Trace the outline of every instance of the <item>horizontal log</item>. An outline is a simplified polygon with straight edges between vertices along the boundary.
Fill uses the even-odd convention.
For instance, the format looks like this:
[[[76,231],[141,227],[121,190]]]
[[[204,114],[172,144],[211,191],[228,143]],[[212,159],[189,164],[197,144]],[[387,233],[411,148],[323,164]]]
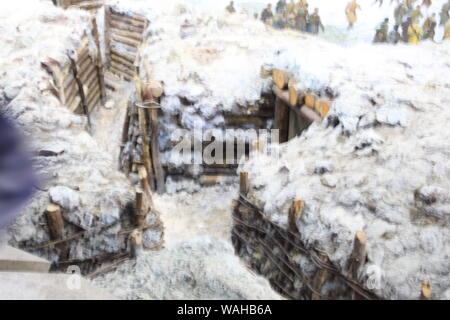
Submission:
[[[272,78],[275,85],[280,89],[285,89],[288,84],[289,79],[289,75],[287,71],[279,69],[273,69],[272,74]]]
[[[114,20],[110,19],[109,22],[110,27],[110,31],[114,29],[118,29],[127,31],[139,33],[143,33],[143,29],[125,23],[117,20]]]
[[[68,104],[69,103],[73,100],[73,97],[79,93],[79,90],[78,85],[75,80],[72,85],[65,91],[65,96]]]
[[[70,111],[75,112],[78,107],[79,106],[81,101],[81,97],[78,95],[76,95],[74,99],[68,107]]]
[[[140,46],[140,42],[135,40],[124,37],[113,33],[110,35],[110,39],[117,42],[136,48]]]
[[[136,14],[130,15],[120,12],[117,11],[112,8],[111,7],[109,11],[111,15],[111,17],[114,17],[129,21],[132,21],[140,24],[144,26],[146,25],[147,21],[147,19],[141,15]]]
[[[93,87],[89,88],[89,90],[85,92],[87,99],[87,104],[89,104],[96,96],[100,96],[100,90],[99,85],[97,82]]]
[[[240,115],[227,115],[229,116],[225,116],[225,121],[226,125],[230,126],[231,125],[237,125],[241,126],[242,125],[246,125],[250,124],[255,126],[258,127],[264,127],[266,122],[262,119],[254,116]]]
[[[133,66],[136,59],[136,55],[130,54],[125,52],[121,52],[116,49],[117,48],[112,47],[110,51],[111,51],[111,55],[113,54],[120,58],[125,60],[129,62]]]
[[[118,69],[113,66],[110,66],[110,71],[114,74],[120,77],[123,77],[125,80],[130,81],[131,81],[133,77],[131,77],[125,73]]]
[[[111,61],[111,67],[115,68],[116,69],[121,71],[121,72],[125,74],[129,77],[133,78],[134,76],[134,70],[130,70],[130,69],[114,61]]]
[[[89,103],[88,103],[87,107],[88,113],[90,113],[100,101],[101,99],[100,95],[98,95],[98,96]]]
[[[119,29],[115,28],[117,29],[112,29],[111,32],[112,34],[116,34],[120,36],[127,37],[137,41],[142,42],[143,40],[143,33],[138,32]]]
[[[134,70],[134,64],[129,61],[128,60],[116,55],[117,54],[112,53],[111,56],[111,60],[116,62],[122,65],[123,65],[131,70]]]
[[[97,69],[94,65],[90,65],[90,67],[82,75],[81,73],[80,79],[84,86],[85,85],[89,85],[90,81],[97,73]]]

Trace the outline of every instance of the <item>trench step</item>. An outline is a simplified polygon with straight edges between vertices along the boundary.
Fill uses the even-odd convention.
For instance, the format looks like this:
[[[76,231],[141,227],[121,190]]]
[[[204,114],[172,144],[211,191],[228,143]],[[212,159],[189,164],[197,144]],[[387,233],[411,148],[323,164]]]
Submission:
[[[29,272],[35,272],[46,273],[49,271],[51,264],[50,262],[46,260],[21,250],[5,245],[7,246],[0,246],[0,271]]]

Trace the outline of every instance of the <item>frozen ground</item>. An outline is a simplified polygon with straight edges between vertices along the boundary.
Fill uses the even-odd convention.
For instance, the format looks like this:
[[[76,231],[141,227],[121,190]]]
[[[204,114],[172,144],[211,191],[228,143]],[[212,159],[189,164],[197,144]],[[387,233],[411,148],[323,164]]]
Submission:
[[[94,279],[96,285],[106,288],[117,297],[127,299],[218,299],[222,300],[233,299],[280,299],[279,295],[274,292],[266,280],[252,273],[235,254],[229,239],[231,222],[230,207],[231,200],[236,196],[236,190],[231,187],[212,187],[204,188],[195,194],[180,193],[172,195],[155,196],[154,201],[161,213],[161,217],[165,225],[165,240],[166,248],[157,252],[145,252],[135,261],[126,262],[115,271]]]

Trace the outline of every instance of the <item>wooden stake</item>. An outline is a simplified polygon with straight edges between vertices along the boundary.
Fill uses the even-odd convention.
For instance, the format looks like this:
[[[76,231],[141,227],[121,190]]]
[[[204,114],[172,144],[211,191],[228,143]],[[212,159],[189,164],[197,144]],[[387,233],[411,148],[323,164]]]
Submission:
[[[319,268],[314,276],[312,285],[314,289],[317,293],[313,293],[311,297],[312,300],[319,300],[322,298],[321,297],[318,293],[320,293],[325,282],[328,276],[328,271],[325,269]],[[321,253],[320,257],[323,261],[327,260],[327,256]]]
[[[131,232],[130,237],[130,251],[131,257],[135,258],[139,256],[143,250],[143,236],[142,231],[138,229],[135,229]]]
[[[100,86],[101,98],[103,105],[106,101],[106,88],[104,80],[104,66],[102,60],[100,41],[98,30],[97,21],[96,17],[94,17],[93,22],[93,33],[96,45],[97,51],[97,63],[98,81]]]
[[[353,280],[358,281],[358,272],[363,265],[365,264],[367,255],[366,248],[367,237],[364,231],[361,230],[356,232],[355,238],[354,240],[353,249],[349,259],[348,268],[349,275]],[[359,295],[353,291],[352,295],[352,299],[359,299]]]
[[[240,185],[239,192],[245,196],[247,195],[248,191],[248,172],[246,171],[241,171],[240,174]]]
[[[144,211],[144,205],[143,192],[141,189],[137,189],[136,191],[135,208],[136,212],[135,210],[136,226],[139,227],[140,227],[144,225],[144,220],[145,216]]]
[[[304,201],[299,199],[294,199],[294,200],[289,210],[288,218],[288,222],[289,228],[291,232],[298,232],[298,229],[296,223],[301,217],[303,212],[304,206]]]
[[[62,237],[64,228],[64,222],[62,217],[61,210],[60,206],[59,206],[55,204],[50,204],[47,208],[45,212],[47,218],[47,222],[50,232],[51,238],[54,239],[58,239]]]
[[[421,291],[420,300],[431,300],[432,296],[431,286],[429,282],[430,281],[424,281],[422,284]]]

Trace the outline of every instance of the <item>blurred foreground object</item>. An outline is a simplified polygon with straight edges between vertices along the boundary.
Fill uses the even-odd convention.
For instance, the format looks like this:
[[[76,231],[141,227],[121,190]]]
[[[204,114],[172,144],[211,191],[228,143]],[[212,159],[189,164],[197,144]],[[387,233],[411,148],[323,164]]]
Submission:
[[[4,116],[0,115],[0,229],[4,228],[13,221],[27,201],[32,195],[34,190],[35,178],[32,167],[31,158],[25,150],[24,144],[19,132],[15,126],[8,120]]]

